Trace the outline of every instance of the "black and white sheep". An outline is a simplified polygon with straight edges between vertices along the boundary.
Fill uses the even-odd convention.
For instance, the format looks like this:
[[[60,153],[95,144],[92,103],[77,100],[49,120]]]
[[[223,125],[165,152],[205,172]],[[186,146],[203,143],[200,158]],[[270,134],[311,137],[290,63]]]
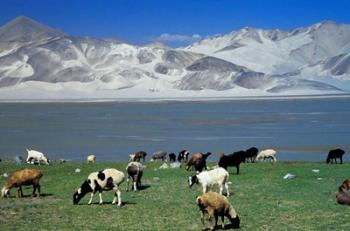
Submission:
[[[233,228],[239,228],[240,224],[240,219],[237,213],[230,203],[226,197],[219,194],[215,192],[207,192],[201,196],[197,197],[196,202],[200,210],[201,217],[201,221],[203,226],[203,230],[205,229],[204,218],[205,213],[208,213],[208,217],[210,228],[210,230],[214,230],[217,225],[219,215],[221,217],[222,225],[222,229],[225,229],[224,220],[225,215],[230,221]],[[212,219],[213,219],[215,217],[215,226]]]
[[[102,195],[102,191],[107,191],[114,190],[115,194],[112,204],[116,204],[118,199],[118,206],[121,206],[122,203],[121,198],[121,193],[119,189],[119,185],[123,182],[125,177],[124,173],[115,169],[109,168],[111,169],[105,169],[101,171],[91,173],[78,190],[74,193],[73,198],[73,203],[78,204],[81,199],[88,193],[91,193],[90,199],[88,203],[90,205],[92,202],[93,197],[96,192],[100,193],[99,194],[99,204],[103,204]]]
[[[207,192],[209,187],[216,185],[218,185],[220,189],[220,193],[222,196],[223,192],[223,188],[225,187],[227,195],[228,196],[230,195],[228,187],[228,182],[229,174],[224,168],[220,167],[219,167],[212,170],[206,171],[204,171],[193,176],[190,176],[188,180],[189,184],[190,188],[191,187],[196,183],[196,184],[200,183],[201,184],[203,189],[203,193]]]
[[[189,153],[190,155],[189,151],[185,150],[181,150],[179,153],[177,158],[178,162],[182,162],[183,161],[187,162],[188,161]]]
[[[129,189],[129,180],[131,177],[133,182],[132,187],[135,192],[136,191],[141,187],[141,179],[143,175],[144,168],[142,164],[138,162],[131,162],[127,165],[126,169],[128,177],[127,178],[127,184],[126,191],[130,190]]]
[[[230,166],[232,166],[236,167],[237,171],[237,176],[239,173],[239,168],[241,163],[244,162],[246,154],[246,152],[244,151],[239,151],[237,152],[232,153],[234,154],[227,155],[221,154],[218,164],[218,166],[223,168],[226,169]]]
[[[344,163],[343,162],[343,158],[342,158],[345,153],[345,151],[339,148],[331,150],[330,150],[327,157],[326,162],[328,163],[332,163],[333,165],[333,159],[337,165],[337,158],[341,159],[340,160],[340,164]]]

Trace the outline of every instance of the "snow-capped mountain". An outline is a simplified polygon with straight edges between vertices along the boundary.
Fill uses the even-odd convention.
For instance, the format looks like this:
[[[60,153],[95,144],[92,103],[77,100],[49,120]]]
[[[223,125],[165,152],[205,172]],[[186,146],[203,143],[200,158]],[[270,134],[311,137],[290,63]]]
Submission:
[[[144,46],[136,46],[114,39],[99,39],[87,37],[73,37],[61,31],[50,28],[26,17],[20,16],[0,28],[0,99],[58,99],[81,98],[149,98],[247,96],[344,93],[350,91],[350,26],[327,21],[304,28],[299,28],[291,31],[269,30],[246,28],[220,36],[210,37],[184,48],[173,49],[157,43]]]

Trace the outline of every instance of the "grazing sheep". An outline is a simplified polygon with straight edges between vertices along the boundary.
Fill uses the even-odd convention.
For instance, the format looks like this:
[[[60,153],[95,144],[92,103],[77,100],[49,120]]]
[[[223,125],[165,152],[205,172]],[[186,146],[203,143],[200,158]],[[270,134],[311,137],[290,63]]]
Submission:
[[[214,230],[217,225],[219,215],[221,217],[222,225],[222,229],[225,229],[224,220],[225,215],[230,221],[233,228],[239,228],[240,224],[240,219],[238,215],[235,210],[229,202],[227,198],[215,192],[207,192],[201,196],[197,197],[196,202],[199,207],[201,216],[201,222],[203,226],[203,230],[205,229],[204,218],[205,213],[208,213],[208,217],[210,228],[210,230]],[[212,219],[215,218],[215,224],[214,226]]]
[[[137,189],[141,187],[141,179],[143,175],[143,172],[144,168],[142,164],[138,162],[130,162],[127,166],[126,168],[128,177],[127,178],[127,184],[126,191],[130,190],[129,189],[129,178],[132,178],[133,183],[132,188],[135,190],[133,191],[137,191]]]
[[[40,165],[42,163],[49,165],[49,161],[42,152],[41,152],[34,150],[30,150],[26,149],[27,153],[27,157],[26,162],[32,164],[34,164],[38,163]]]
[[[102,191],[107,191],[114,190],[115,194],[112,204],[116,204],[118,198],[118,206],[121,206],[122,203],[121,198],[121,193],[119,189],[119,185],[123,182],[125,177],[124,173],[115,169],[109,168],[111,169],[105,169],[101,171],[91,173],[78,190],[74,193],[73,198],[73,204],[78,204],[81,199],[89,192],[91,193],[90,199],[88,203],[90,205],[92,202],[93,197],[96,192],[99,192],[99,204],[103,204],[102,195]]]
[[[246,156],[246,152],[244,151],[240,151],[236,152],[233,152],[235,153],[226,156],[223,152],[220,156],[220,158],[218,164],[219,167],[224,167],[222,168],[226,169],[230,166],[232,166],[236,167],[237,171],[237,176],[239,173],[239,167],[242,162],[244,162]]]
[[[17,187],[17,197],[23,197],[22,185],[33,185],[33,190],[32,197],[36,196],[35,192],[38,191],[38,195],[40,196],[40,186],[39,182],[41,177],[43,176],[43,172],[41,170],[35,169],[23,169],[12,174],[8,179],[1,191],[2,198],[3,197],[9,197],[9,190],[13,187]]]
[[[339,149],[334,149],[329,151],[326,161],[328,163],[332,163],[333,165],[333,159],[337,165],[337,158],[341,159],[340,160],[340,164],[344,163],[342,158],[345,153],[345,151],[341,149],[337,148]]]
[[[154,161],[158,159],[161,159],[162,161],[166,160],[167,152],[163,151],[158,151],[154,153],[153,154],[151,158],[152,161]]]
[[[346,179],[338,189],[337,193],[336,194],[336,199],[338,204],[350,205],[350,191],[349,193],[350,185],[350,179]]]
[[[228,196],[230,195],[227,182],[228,182],[229,174],[224,168],[218,167],[218,168],[208,171],[204,171],[200,173],[193,176],[190,176],[188,180],[190,188],[194,183],[198,184],[199,183],[202,185],[203,189],[203,193],[206,193],[208,190],[208,188],[214,185],[218,185],[220,189],[220,194],[224,193],[223,192],[223,188],[225,187]]]
[[[183,161],[187,162],[188,161],[188,157],[190,153],[188,152],[190,151],[185,150],[181,150],[183,151],[180,151],[177,158],[178,162],[182,162]]]
[[[139,151],[135,153],[129,155],[130,159],[128,160],[133,161],[141,162],[139,161],[142,159],[144,163],[145,161],[145,157],[146,159],[147,153],[144,151]]]
[[[186,166],[186,170],[188,170],[193,166],[195,170],[195,171],[200,172],[204,169],[208,170],[207,169],[206,160],[211,154],[210,152],[205,153],[207,154],[200,153],[196,153],[192,155],[191,159],[187,162]]]
[[[256,147],[252,147],[250,148],[245,151],[246,153],[245,157],[245,161],[243,162],[246,162],[251,161],[249,162],[254,163],[258,153],[258,149]]]
[[[176,160],[176,154],[175,153],[171,153],[167,156],[169,156],[169,162],[175,162]]]
[[[276,154],[277,154],[275,150],[271,149],[265,149],[267,150],[263,150],[259,152],[256,158],[256,160],[261,160],[270,159],[274,162],[277,162]]]
[[[93,163],[97,162],[96,161],[96,156],[94,155],[90,155],[88,156],[87,157],[87,162],[88,164]]]

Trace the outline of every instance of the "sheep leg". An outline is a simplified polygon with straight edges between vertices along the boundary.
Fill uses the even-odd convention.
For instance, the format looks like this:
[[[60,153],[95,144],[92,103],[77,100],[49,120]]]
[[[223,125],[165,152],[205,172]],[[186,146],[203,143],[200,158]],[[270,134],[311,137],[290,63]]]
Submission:
[[[221,217],[222,227],[222,229],[225,229],[224,219],[224,215],[222,213]]]
[[[213,217],[214,213],[213,209],[209,208],[208,209],[208,218],[209,222],[210,230],[214,230],[215,228],[214,224],[213,223]]]
[[[202,226],[203,228],[201,229],[205,230],[204,214],[204,211],[202,210],[200,210],[200,214]]]
[[[343,160],[341,155],[340,160],[340,164],[343,164]]]
[[[36,196],[35,191],[36,193],[36,186],[37,185],[33,184],[33,190],[32,197],[35,197]]]
[[[94,194],[94,192],[92,192],[90,196],[90,201],[89,199],[88,205],[91,205]]]
[[[16,197],[19,198],[20,198],[20,187],[18,187],[17,190]]]
[[[112,203],[113,204],[117,204],[116,203],[118,199],[118,203],[117,205],[120,207],[122,203],[121,198],[121,193],[118,187],[119,186],[117,186],[112,189],[115,191],[115,195],[113,200]]]
[[[225,183],[225,187],[227,195],[228,198],[230,196],[229,187],[228,189],[228,185],[229,184]]]
[[[126,190],[128,193],[129,189],[129,181],[130,175],[127,179],[127,183]]]
[[[41,193],[40,190],[41,186],[38,184],[37,187],[38,196],[39,198]]]
[[[102,195],[102,191],[99,191],[99,204],[102,205],[103,204]]]
[[[135,192],[137,191],[137,182],[135,180],[133,183],[133,187]]]
[[[221,196],[222,194],[223,196],[223,185],[221,183],[220,188],[220,192],[219,190]]]

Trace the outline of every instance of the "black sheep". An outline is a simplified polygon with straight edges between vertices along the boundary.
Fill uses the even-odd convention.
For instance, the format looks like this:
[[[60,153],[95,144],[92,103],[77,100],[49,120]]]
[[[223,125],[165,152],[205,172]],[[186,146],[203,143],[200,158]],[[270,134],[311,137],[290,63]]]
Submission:
[[[343,162],[342,156],[344,155],[345,151],[341,149],[337,148],[339,149],[334,149],[329,151],[326,161],[328,163],[333,163],[333,159],[334,160],[336,164],[337,162],[337,158],[341,159],[340,160],[340,164],[344,163]]]
[[[237,176],[239,173],[239,164],[245,161],[246,153],[245,151],[239,151],[237,152],[233,152],[235,153],[225,156],[227,155],[222,154],[218,163],[219,168],[220,167],[222,167],[225,169],[230,166],[233,166],[237,168]]]
[[[171,162],[175,162],[176,160],[176,154],[172,153],[171,153],[167,156],[169,156],[169,161]]]
[[[245,159],[244,163],[245,162],[249,160],[252,163],[256,162],[255,161],[255,159],[258,153],[258,149],[256,147],[252,147],[250,148],[245,151],[246,153]]]

